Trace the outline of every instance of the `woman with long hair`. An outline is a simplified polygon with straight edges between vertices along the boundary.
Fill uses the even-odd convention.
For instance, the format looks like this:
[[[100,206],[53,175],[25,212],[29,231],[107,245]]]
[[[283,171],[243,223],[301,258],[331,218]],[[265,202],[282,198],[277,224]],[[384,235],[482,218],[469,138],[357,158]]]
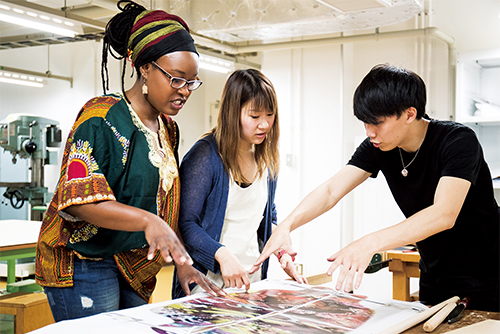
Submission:
[[[191,266],[192,261],[176,234],[179,208],[180,181],[178,175],[178,127],[171,117],[177,114],[190,96],[202,83],[198,76],[198,54],[187,25],[181,18],[161,10],[147,10],[142,6],[130,1],[118,1],[120,11],[107,25],[103,44],[102,78],[105,93],[107,84],[107,56],[109,51],[115,58],[124,59],[122,78],[122,92],[95,97],[88,101],[79,112],[66,142],[59,183],[43,220],[36,254],[36,279],[46,292],[55,321],[81,317],[136,306],[147,303],[155,286],[157,274],[165,262],[174,261],[181,286],[187,289],[188,283],[196,282],[213,295],[221,291]],[[127,92],[123,87],[126,58],[131,60],[137,75],[136,83]]]
[[[278,150],[279,126],[277,99],[273,84],[261,72],[253,69],[233,71],[224,87],[217,124],[210,132],[194,144],[183,160],[180,170],[180,176],[182,185],[179,227],[184,243],[194,262],[194,266],[220,287],[245,287],[249,289],[250,283],[267,278],[267,263],[263,266],[262,270],[249,276],[247,272],[258,257],[277,220],[274,198],[279,167],[279,154]],[[290,254],[278,253],[281,265],[288,274],[299,282],[305,282],[304,278],[297,274]],[[179,283],[174,278],[173,297],[177,298],[184,295]],[[199,286],[194,286],[193,293],[200,291]]]

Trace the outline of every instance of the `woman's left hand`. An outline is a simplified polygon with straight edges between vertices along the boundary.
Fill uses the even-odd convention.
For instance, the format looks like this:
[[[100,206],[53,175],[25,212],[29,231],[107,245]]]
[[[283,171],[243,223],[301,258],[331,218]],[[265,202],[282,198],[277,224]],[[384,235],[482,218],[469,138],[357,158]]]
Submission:
[[[289,276],[297,282],[300,283],[308,284],[308,282],[305,276],[298,274],[295,265],[291,256],[287,253],[282,255],[279,261],[282,268]]]
[[[177,277],[184,292],[185,292],[186,296],[191,295],[191,292],[189,288],[189,284],[194,283],[198,284],[202,288],[208,293],[213,296],[219,296],[223,297],[227,295],[226,293],[203,274],[191,265],[186,263],[182,264],[176,264],[177,273]]]

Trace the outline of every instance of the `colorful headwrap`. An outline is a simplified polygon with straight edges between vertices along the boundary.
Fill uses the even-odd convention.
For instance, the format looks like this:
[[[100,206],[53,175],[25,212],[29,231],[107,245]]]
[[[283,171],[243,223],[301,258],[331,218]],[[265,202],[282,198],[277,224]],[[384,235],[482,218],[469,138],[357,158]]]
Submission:
[[[161,10],[156,10],[152,11],[145,11],[138,15],[133,25],[128,43],[128,55],[135,67],[137,68],[166,54],[178,51],[188,51],[197,53],[193,38],[190,35],[188,26],[180,17],[173,15]]]

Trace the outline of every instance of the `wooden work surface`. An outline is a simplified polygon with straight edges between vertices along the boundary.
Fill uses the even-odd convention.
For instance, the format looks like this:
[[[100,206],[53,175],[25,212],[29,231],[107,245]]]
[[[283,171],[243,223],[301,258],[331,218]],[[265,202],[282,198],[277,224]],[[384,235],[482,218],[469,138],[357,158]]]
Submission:
[[[389,269],[393,274],[393,299],[407,301],[412,301],[409,290],[409,278],[414,277],[419,277],[420,273],[418,267],[420,256],[418,251],[409,252],[397,250],[386,251],[385,258],[387,259],[391,258],[394,260],[389,263]],[[484,321],[488,319],[500,320],[500,313],[494,312],[478,311],[465,309],[463,318],[459,321],[450,325],[445,322],[440,324],[432,333],[438,334],[445,333]],[[425,321],[407,330],[402,333],[409,334],[414,334],[427,333],[422,329]]]
[[[465,309],[462,319],[451,325],[445,322],[441,323],[435,330],[430,333],[434,334],[438,334],[445,333],[471,325],[481,322],[488,319],[500,320],[500,313],[495,312],[491,312],[471,310]],[[425,321],[403,332],[405,334],[429,334],[422,329]]]

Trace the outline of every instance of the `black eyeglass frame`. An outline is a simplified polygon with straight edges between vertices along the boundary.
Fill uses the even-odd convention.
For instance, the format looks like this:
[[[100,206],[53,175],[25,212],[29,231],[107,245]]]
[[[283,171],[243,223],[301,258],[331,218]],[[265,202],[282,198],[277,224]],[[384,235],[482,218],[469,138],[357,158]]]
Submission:
[[[160,70],[163,74],[167,76],[168,79],[170,79],[170,86],[175,89],[180,89],[184,87],[187,83],[187,88],[189,91],[193,91],[197,89],[202,85],[203,81],[199,80],[191,80],[189,81],[183,78],[177,77],[175,77],[170,74],[161,67],[154,61],[150,62]],[[173,84],[175,80],[178,80],[182,82],[181,86],[175,87]],[[190,85],[195,85],[198,84],[195,88],[190,88]]]

